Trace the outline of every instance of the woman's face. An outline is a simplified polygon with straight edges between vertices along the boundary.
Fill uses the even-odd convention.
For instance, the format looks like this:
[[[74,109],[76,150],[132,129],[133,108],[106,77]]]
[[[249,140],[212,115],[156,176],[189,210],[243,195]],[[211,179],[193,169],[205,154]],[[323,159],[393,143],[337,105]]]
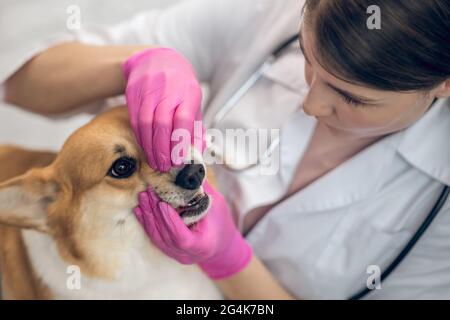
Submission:
[[[310,88],[303,103],[303,107],[306,114],[313,116],[337,135],[359,138],[377,137],[401,130],[409,126],[419,119],[429,108],[436,95],[438,88],[426,94],[419,92],[401,93],[389,91],[382,91],[348,83],[337,78],[322,68],[314,56],[315,49],[314,35],[307,24],[303,24],[300,33],[300,40],[305,59],[305,78]]]

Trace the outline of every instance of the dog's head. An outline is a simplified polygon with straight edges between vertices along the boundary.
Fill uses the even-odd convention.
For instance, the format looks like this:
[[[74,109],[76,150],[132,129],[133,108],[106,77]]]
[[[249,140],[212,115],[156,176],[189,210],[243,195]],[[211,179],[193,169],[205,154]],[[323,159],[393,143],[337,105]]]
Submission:
[[[195,223],[206,214],[210,202],[202,187],[206,169],[202,163],[184,165],[178,168],[173,168],[167,173],[156,172],[148,166],[144,153],[138,145],[129,124],[128,114],[125,107],[119,107],[102,114],[70,136],[53,162],[45,168],[30,170],[25,174],[0,184],[0,222],[18,227],[35,229],[49,234],[55,239],[63,256],[69,261],[79,264],[83,261],[87,269],[93,266],[103,265],[91,260],[119,253],[117,249],[129,240],[126,238],[142,232],[142,227],[137,223],[133,210],[138,204],[138,194],[151,186],[159,197],[175,208],[187,225]],[[96,270],[91,270],[94,275]]]

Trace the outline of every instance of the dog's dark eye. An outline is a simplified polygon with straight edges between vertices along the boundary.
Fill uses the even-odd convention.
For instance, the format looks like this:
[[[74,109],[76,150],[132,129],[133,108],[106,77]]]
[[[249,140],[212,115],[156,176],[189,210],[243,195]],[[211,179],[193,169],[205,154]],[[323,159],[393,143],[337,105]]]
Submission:
[[[136,170],[136,161],[132,158],[126,157],[122,157],[115,161],[109,170],[108,175],[114,178],[118,179],[122,179],[130,177]]]

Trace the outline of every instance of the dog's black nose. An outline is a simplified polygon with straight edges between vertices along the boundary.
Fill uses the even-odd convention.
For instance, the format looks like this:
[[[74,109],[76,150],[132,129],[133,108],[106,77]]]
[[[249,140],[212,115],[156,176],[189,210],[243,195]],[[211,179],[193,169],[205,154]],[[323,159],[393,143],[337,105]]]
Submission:
[[[205,176],[205,167],[201,164],[191,164],[185,166],[177,175],[175,180],[175,184],[180,187],[186,189],[193,190],[199,188],[201,185]]]

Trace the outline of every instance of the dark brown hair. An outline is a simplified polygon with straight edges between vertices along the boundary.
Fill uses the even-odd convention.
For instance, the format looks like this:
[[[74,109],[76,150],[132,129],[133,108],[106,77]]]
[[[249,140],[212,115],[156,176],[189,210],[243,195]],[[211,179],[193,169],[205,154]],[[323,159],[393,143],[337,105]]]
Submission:
[[[450,0],[306,0],[305,9],[305,22],[313,29],[316,44],[315,57],[326,70],[342,80],[382,90],[400,91],[428,90],[436,87],[450,77]],[[371,16],[367,12],[367,8],[372,5],[379,6],[381,14],[381,29],[368,29],[366,20]]]

